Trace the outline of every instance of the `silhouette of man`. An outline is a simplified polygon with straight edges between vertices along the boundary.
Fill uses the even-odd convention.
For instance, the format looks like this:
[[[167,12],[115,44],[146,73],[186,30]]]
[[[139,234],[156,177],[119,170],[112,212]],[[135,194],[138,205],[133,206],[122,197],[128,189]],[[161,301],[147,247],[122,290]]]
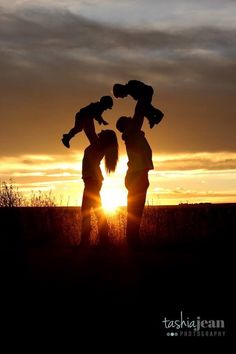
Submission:
[[[102,124],[107,125],[108,123],[103,119],[102,114],[105,110],[110,109],[112,108],[113,104],[113,102],[112,97],[108,96],[102,96],[99,102],[92,103],[87,106],[80,109],[80,111],[76,113],[75,118],[75,122],[74,126],[67,134],[63,134],[62,143],[63,143],[65,147],[70,148],[70,144],[69,143],[70,141],[77,133],[82,131],[84,127],[85,121],[86,120],[90,118],[94,118],[100,125]]]
[[[130,80],[127,84],[123,85],[118,83],[113,86],[113,93],[116,98],[123,98],[128,96],[129,95],[135,100],[145,99],[146,101],[146,107],[144,115],[147,117],[151,129],[154,125],[160,123],[164,115],[160,110],[151,105],[152,98],[154,91],[152,87],[143,83],[143,82],[136,80]]]
[[[139,235],[141,220],[145,204],[147,190],[149,186],[148,171],[154,168],[152,160],[152,151],[145,137],[145,133],[141,130],[143,123],[145,110],[149,102],[142,98],[137,102],[133,118],[124,116],[120,117],[117,121],[116,126],[118,130],[122,133],[122,139],[124,140],[128,157],[128,168],[125,179],[125,185],[128,191],[127,212],[127,222],[126,235],[128,244],[135,247],[140,245],[140,240]]]

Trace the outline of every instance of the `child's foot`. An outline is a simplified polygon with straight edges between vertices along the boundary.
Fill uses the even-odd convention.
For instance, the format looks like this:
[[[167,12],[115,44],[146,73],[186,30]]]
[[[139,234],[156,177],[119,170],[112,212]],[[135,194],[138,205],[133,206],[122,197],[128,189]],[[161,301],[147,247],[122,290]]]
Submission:
[[[151,130],[154,126],[154,125],[158,124],[160,121],[159,119],[158,121],[154,115],[152,118],[149,118],[149,123]]]
[[[149,119],[149,123],[151,130],[155,124],[156,124],[153,118],[151,119]]]
[[[68,134],[63,134],[63,138],[61,140],[64,146],[68,148],[70,148],[69,139],[68,138]]]
[[[104,124],[102,125],[108,125],[109,123],[103,119],[102,119],[98,121],[100,125]]]
[[[159,124],[161,121],[164,115],[160,110],[156,109],[155,111],[155,115],[154,113],[153,117],[149,118],[149,120],[150,128],[152,129],[155,124]]]

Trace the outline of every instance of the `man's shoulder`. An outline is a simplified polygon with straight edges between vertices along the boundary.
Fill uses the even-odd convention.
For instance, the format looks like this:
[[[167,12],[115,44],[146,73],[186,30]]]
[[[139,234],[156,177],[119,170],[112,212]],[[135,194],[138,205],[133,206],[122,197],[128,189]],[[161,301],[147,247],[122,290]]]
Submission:
[[[129,126],[124,132],[122,135],[122,138],[124,141],[129,140],[131,141],[136,138],[145,136],[145,134],[142,130],[136,129],[134,127],[133,128],[132,121]]]

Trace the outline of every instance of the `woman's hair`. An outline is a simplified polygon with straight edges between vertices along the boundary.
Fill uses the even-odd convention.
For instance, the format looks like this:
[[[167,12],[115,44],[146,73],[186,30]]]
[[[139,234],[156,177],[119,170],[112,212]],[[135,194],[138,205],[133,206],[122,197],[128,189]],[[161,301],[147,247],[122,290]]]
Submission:
[[[105,169],[108,174],[115,171],[118,160],[118,143],[116,133],[112,130],[103,130],[102,132],[98,134],[101,145],[104,150],[105,162]]]

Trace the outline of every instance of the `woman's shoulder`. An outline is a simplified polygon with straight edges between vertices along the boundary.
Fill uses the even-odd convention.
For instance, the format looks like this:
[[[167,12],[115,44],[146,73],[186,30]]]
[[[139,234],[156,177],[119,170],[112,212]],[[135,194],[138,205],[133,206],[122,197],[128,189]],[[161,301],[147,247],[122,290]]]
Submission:
[[[84,153],[87,154],[95,154],[93,155],[101,154],[102,150],[100,143],[99,142],[95,144],[91,144],[85,149]]]

